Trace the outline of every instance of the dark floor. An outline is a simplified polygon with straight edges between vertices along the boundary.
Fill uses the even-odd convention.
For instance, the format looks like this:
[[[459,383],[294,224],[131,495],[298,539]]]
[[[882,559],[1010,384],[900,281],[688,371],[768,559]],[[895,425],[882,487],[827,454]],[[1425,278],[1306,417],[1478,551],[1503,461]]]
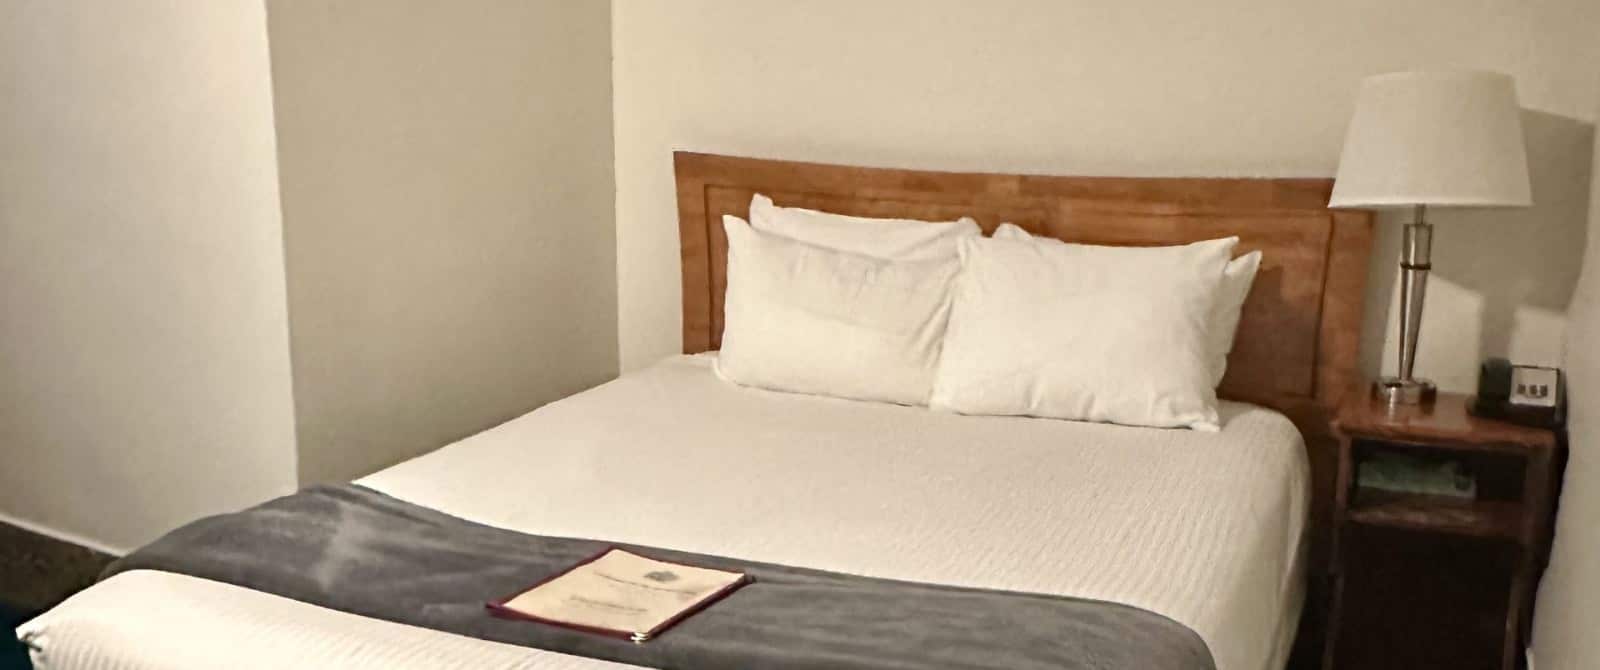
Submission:
[[[0,522],[0,612],[11,618],[27,617],[47,609],[68,596],[92,584],[101,570],[112,560],[110,556],[72,544],[46,537]]]
[[[95,577],[113,558],[92,550],[0,523],[0,670],[16,670],[30,667],[25,649],[11,634],[11,629],[94,582]]]

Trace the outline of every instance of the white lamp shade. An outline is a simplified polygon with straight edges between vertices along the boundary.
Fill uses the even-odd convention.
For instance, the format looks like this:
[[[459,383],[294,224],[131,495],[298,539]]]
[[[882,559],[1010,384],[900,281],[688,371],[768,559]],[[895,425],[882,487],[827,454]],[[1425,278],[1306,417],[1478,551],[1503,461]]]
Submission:
[[[1512,77],[1492,72],[1404,72],[1368,77],[1363,83],[1341,157],[1329,207],[1395,207],[1421,205],[1466,207],[1523,206],[1532,205],[1520,111]]]

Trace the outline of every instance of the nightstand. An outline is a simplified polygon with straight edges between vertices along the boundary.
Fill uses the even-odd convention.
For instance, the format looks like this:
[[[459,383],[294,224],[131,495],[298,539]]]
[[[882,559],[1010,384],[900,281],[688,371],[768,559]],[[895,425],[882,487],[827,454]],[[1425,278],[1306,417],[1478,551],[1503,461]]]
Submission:
[[[1333,422],[1340,443],[1332,557],[1333,596],[1323,665],[1325,669],[1382,667],[1517,668],[1521,661],[1537,582],[1547,561],[1561,445],[1554,432],[1475,417],[1467,412],[1471,396],[1441,392],[1431,405],[1392,407],[1372,399],[1364,390],[1350,395]],[[1477,481],[1475,498],[1389,492],[1359,487],[1358,474],[1363,461],[1385,452],[1457,463]]]

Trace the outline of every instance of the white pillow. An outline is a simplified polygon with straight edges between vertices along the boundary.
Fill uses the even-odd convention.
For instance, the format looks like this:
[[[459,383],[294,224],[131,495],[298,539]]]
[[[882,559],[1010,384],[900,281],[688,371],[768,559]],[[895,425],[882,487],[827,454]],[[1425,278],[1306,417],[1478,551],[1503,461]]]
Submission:
[[[757,231],[774,234],[820,246],[881,258],[901,260],[952,257],[956,255],[956,242],[961,238],[981,235],[981,229],[973,219],[964,217],[955,221],[931,222],[907,219],[881,219],[841,215],[800,208],[778,207],[765,195],[755,194],[751,200],[749,224]]]
[[[1208,353],[1209,316],[1224,268],[1238,239],[1230,238],[1174,247],[1110,247],[1070,244],[1053,240],[989,239],[965,238],[958,245],[964,268],[956,286],[950,323],[930,403],[933,408],[968,414],[1022,415],[1148,426],[1216,430],[1218,419]]]
[[[1236,333],[1241,317],[1242,307],[1248,296],[1262,259],[1262,252],[1258,250],[1233,259],[1225,266],[1211,317],[1208,349],[1211,360],[1212,383],[1214,387],[1220,384],[1227,370],[1227,358],[1233,349]]]
[[[1227,358],[1232,349],[1244,302],[1248,296],[1262,259],[1262,252],[1258,250],[1246,254],[1232,260],[1225,266],[1216,300],[1212,310],[1208,335],[1208,350],[1214,387],[1220,384],[1227,368]],[[1027,231],[1011,223],[1002,223],[993,235],[997,239],[1035,239]]]
[[[715,371],[733,383],[775,390],[925,406],[933,381],[950,311],[952,286],[961,266],[958,258],[894,261],[834,250],[756,231],[741,219],[724,215],[723,222],[729,244],[723,340]]]

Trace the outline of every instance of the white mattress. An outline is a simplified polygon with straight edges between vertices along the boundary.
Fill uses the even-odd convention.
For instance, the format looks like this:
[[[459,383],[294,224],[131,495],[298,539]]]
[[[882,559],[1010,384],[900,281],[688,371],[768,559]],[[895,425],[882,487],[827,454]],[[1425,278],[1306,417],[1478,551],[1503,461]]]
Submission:
[[[779,394],[733,387],[713,376],[709,356],[675,358],[358,481],[374,489],[474,521],[535,534],[605,539],[880,577],[1111,600],[1165,614],[1203,636],[1222,670],[1281,668],[1303,596],[1300,567],[1309,474],[1301,437],[1285,416],[1249,405],[1223,403],[1224,429],[1217,433],[1134,428],[1025,418],[966,417],[888,405]],[[231,667],[491,668],[506,667],[587,670],[628,667],[380,622],[205,580],[147,571],[125,573],[87,590],[21,628],[40,668],[210,668],[224,658]]]

